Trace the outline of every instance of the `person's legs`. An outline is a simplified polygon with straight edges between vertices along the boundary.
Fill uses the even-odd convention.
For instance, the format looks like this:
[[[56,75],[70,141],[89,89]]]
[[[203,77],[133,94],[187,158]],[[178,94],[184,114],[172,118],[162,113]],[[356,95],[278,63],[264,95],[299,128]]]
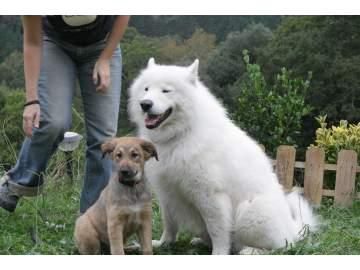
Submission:
[[[102,157],[100,146],[107,138],[112,137],[116,135],[120,102],[121,84],[121,74],[122,68],[120,48],[116,49],[111,60],[111,84],[109,88],[105,93],[97,92],[92,79],[92,74],[95,63],[103,47],[99,45],[97,49],[95,44],[93,50],[84,53],[88,60],[79,66],[79,79],[83,99],[85,116],[87,139],[86,161],[85,170],[84,183],[80,201],[80,212],[83,213],[97,200],[102,190],[106,185],[110,177],[112,165],[110,160]]]
[[[70,127],[71,121],[71,108],[72,100],[75,89],[76,67],[70,57],[57,45],[51,41],[45,39],[43,43],[43,53],[38,88],[41,112],[40,113],[40,126],[38,129],[34,128],[32,137],[24,140],[16,165],[7,173],[0,187],[0,206],[9,211],[14,211],[19,197],[24,196],[36,196],[40,187],[43,183],[43,173],[52,154],[56,149],[58,144],[63,138],[65,131]]]

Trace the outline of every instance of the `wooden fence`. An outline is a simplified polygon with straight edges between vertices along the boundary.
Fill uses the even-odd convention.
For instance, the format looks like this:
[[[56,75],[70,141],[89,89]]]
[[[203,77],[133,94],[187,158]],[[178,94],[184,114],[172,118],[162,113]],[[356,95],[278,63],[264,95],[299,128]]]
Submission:
[[[356,192],[355,180],[356,178],[356,173],[360,173],[360,167],[357,163],[357,152],[350,150],[341,150],[338,155],[337,164],[329,164],[325,163],[325,155],[324,150],[316,147],[312,147],[307,150],[305,162],[300,162],[295,160],[296,151],[294,147],[282,145],[277,150],[276,160],[272,160],[274,166],[280,182],[286,190],[291,190],[294,183],[294,174],[295,168],[304,169],[304,188],[302,189],[306,198],[315,205],[319,205],[321,202],[322,196],[327,196],[334,197],[334,201],[335,205],[345,207],[351,205],[354,199],[360,199],[360,192]],[[324,171],[336,171],[336,175],[335,190],[323,189]]]

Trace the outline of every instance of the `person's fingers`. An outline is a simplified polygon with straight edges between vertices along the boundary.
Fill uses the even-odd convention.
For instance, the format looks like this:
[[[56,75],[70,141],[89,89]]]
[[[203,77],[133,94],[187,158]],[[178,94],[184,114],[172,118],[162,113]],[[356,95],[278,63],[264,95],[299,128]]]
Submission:
[[[104,78],[104,82],[105,90],[107,90],[109,88],[110,84],[110,78],[109,74],[106,74]]]
[[[104,84],[100,84],[96,89],[98,91],[103,92],[107,89],[106,88]]]
[[[39,128],[40,118],[40,111],[37,111],[35,117],[34,122],[34,126],[35,128]]]
[[[93,73],[93,79],[96,79],[96,91],[98,91],[105,92],[110,86],[110,65],[109,61],[107,61],[99,60],[95,65],[94,69],[94,73],[97,73],[96,74],[96,78],[95,78]]]
[[[98,75],[97,66],[96,64],[93,70],[93,74],[92,78],[95,85],[99,84],[98,83]]]
[[[103,91],[103,84],[102,83],[103,81],[100,75],[99,78],[100,81],[97,87],[96,88],[97,91]]]
[[[25,134],[27,137],[31,137],[32,135],[32,130],[33,122],[31,118],[27,116],[25,116],[23,120],[23,129],[25,133]]]
[[[107,72],[102,72],[100,73],[99,74],[100,82],[97,88],[96,89],[97,91],[101,91],[103,92],[107,90],[109,86],[110,82],[110,77]]]
[[[27,121],[26,124],[26,135],[29,137],[33,136],[32,135],[32,126],[33,126],[31,121]]]
[[[23,118],[23,130],[26,136],[28,137],[27,131],[26,124],[25,120]]]
[[[27,137],[31,137],[32,135],[32,133],[33,127],[38,128],[39,128],[40,118],[40,109],[38,106],[34,105],[33,106],[33,107],[25,109],[23,115],[23,128],[24,132]]]
[[[102,74],[100,71],[98,74],[98,83],[96,89],[97,91],[101,91],[102,89],[102,83],[103,81]]]

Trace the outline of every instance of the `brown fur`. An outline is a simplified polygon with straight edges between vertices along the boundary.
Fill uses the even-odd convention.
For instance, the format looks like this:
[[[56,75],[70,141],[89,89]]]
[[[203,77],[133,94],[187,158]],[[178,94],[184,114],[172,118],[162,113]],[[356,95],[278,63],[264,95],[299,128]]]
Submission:
[[[114,138],[102,144],[101,148],[104,154],[109,154],[113,162],[113,174],[108,184],[104,189],[96,203],[92,206],[82,215],[76,220],[74,238],[80,254],[100,254],[100,242],[110,245],[111,254],[124,254],[124,245],[127,239],[131,234],[136,233],[140,242],[143,254],[152,254],[152,219],[151,192],[144,177],[144,162],[154,156],[157,160],[157,153],[154,146],[149,142],[133,137],[122,137],[120,138]]]

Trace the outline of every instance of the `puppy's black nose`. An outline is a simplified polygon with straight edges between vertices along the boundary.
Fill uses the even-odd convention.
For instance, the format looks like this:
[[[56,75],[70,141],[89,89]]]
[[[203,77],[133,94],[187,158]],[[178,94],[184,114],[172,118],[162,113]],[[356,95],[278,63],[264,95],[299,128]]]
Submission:
[[[133,173],[132,172],[130,169],[124,168],[125,169],[121,169],[120,172],[121,173],[123,177],[127,178],[132,176]]]
[[[144,112],[148,112],[152,107],[153,106],[153,102],[150,100],[142,100],[140,103],[140,105],[142,109]]]

